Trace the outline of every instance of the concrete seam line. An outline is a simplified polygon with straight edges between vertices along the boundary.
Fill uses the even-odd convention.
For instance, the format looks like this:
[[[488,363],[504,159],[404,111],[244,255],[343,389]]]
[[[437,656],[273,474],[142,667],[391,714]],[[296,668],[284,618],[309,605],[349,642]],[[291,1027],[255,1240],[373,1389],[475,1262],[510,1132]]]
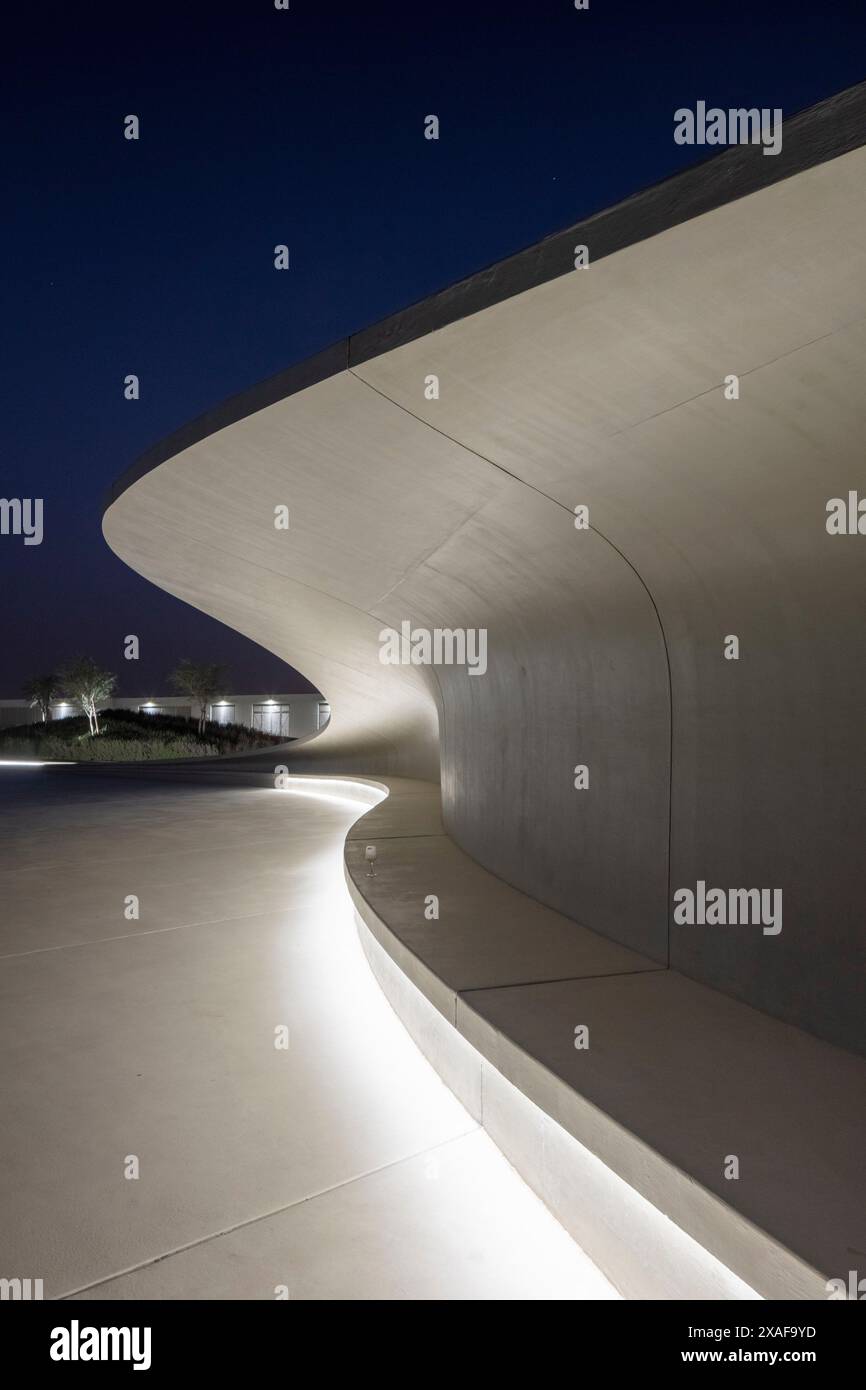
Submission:
[[[329,1186],[259,1215],[237,1223],[171,1249],[82,1286],[69,1290],[53,1301],[66,1301],[79,1294],[126,1277],[168,1259],[288,1212],[296,1208],[417,1159],[426,1154],[435,1152],[465,1140],[483,1127],[467,1113],[468,1127],[464,1132],[428,1146]]]
[[[637,567],[613,541],[596,527],[590,525],[586,528],[594,533],[616,553],[632,571],[645,591],[654,612],[660,635],[666,663],[669,719],[668,762],[667,889],[665,913],[666,966],[670,966],[672,818],[673,768],[673,692],[671,664],[667,638],[657,603],[649,586]],[[495,461],[455,438],[399,403],[350,368],[349,374],[397,409],[482,462],[496,469],[571,516],[571,510],[562,502]]]
[[[568,982],[578,980],[606,980],[653,973],[665,973],[671,967],[660,965],[645,969],[638,969],[627,971],[598,972],[591,974],[556,976],[542,979],[500,983],[492,985],[471,987],[457,992],[460,999],[468,1000],[468,996],[492,990],[505,990],[531,988],[540,985]]]
[[[157,935],[233,922],[247,922],[259,917],[269,916],[279,911],[278,908],[250,914],[203,920],[199,922],[188,922],[160,928],[144,929],[138,932],[121,934],[79,942],[72,942],[25,951],[7,953],[0,955],[0,961],[11,960],[58,951],[74,950],[102,944],[132,940]]]

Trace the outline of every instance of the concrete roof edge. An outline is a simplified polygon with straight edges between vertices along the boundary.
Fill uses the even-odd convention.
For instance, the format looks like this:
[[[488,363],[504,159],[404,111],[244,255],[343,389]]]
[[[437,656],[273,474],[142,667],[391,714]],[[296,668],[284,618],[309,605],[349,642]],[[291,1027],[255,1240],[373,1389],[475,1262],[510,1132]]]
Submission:
[[[839,156],[866,144],[866,80],[785,118],[782,147],[777,155],[765,156],[762,145],[736,145],[694,164],[592,215],[415,303],[232,396],[191,421],[144,452],[113,484],[103,502],[103,514],[136,481],[185,449],[216,432],[324,380],[574,270],[574,244],[588,245],[591,263]]]

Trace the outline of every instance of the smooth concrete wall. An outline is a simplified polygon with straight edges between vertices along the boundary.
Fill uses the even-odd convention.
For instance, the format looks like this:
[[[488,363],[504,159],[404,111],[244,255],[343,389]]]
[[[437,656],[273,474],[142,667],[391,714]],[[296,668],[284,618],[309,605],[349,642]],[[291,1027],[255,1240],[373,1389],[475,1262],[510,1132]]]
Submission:
[[[299,767],[437,776],[440,732],[447,809],[461,843],[501,876],[628,945],[663,960],[666,950],[669,718],[667,669],[659,624],[648,595],[631,567],[600,536],[575,531],[573,515],[439,436],[345,372],[223,431],[142,478],[112,506],[105,519],[106,537],[136,568],[182,597],[199,596],[200,606],[295,662],[331,702],[331,724],[303,749]],[[420,627],[483,627],[487,632],[487,672],[471,676],[466,668],[390,666],[381,663],[379,632],[407,620]],[[268,498],[288,500],[293,520],[288,534],[274,529]],[[315,470],[333,458],[347,474],[339,489]],[[575,765],[590,767],[590,790],[574,791]],[[231,533],[224,534],[225,497],[232,497]]]
[[[697,885],[783,890],[783,928],[775,938],[752,926],[669,926],[672,966],[843,1044],[866,1050],[862,987],[866,948],[857,847],[866,818],[864,755],[866,537],[828,535],[826,502],[856,489],[866,497],[866,240],[866,156],[861,149],[618,253],[587,272],[575,272],[366,363],[357,372],[378,390],[561,505],[589,504],[591,523],[628,557],[652,593],[665,634],[671,667],[673,730],[670,890]],[[479,805],[462,777],[445,810],[450,828],[497,872],[496,831],[485,846]],[[536,873],[511,880],[561,907],[547,889],[547,866],[539,861]],[[619,841],[626,852],[646,827],[636,808],[620,821]],[[427,403],[417,385],[430,372],[440,377],[440,401]],[[740,376],[740,399],[727,401],[722,384],[730,372]],[[603,919],[584,914],[579,894],[571,912],[605,932]],[[739,636],[740,659],[725,660],[725,637]],[[646,688],[625,677],[636,701]]]
[[[152,451],[115,490],[103,524],[108,543],[138,571],[295,663],[331,702],[331,726],[297,755],[325,767],[436,778],[441,763],[445,825],[461,845],[505,880],[595,929],[751,1003],[842,1044],[866,1051],[860,991],[865,940],[858,865],[864,810],[864,537],[826,534],[826,500],[866,486],[866,240],[866,97],[861,87],[786,124],[783,156],[733,150],[413,309],[241,397]],[[488,629],[488,673],[381,665],[378,632],[406,619],[414,625]],[[783,889],[783,931],[770,937],[757,926],[673,926],[670,892],[701,879],[713,887]],[[590,269],[568,270],[575,243],[590,246]],[[273,530],[275,504],[291,506],[291,531]],[[573,767],[588,764],[590,789],[573,790]],[[572,511],[587,504],[591,530],[574,530]],[[738,374],[740,399],[725,399],[725,377]],[[728,634],[740,639],[740,660],[723,657]],[[439,400],[424,397],[429,375],[439,377]]]
[[[482,627],[488,632],[487,671],[481,676],[447,664],[434,668],[440,689],[442,782],[445,825],[464,849],[505,880],[629,947],[665,961],[670,737],[668,672],[660,627],[646,590],[623,557],[595,532],[577,533],[572,512],[501,476],[495,498],[473,515],[392,593],[381,610],[394,628],[406,616],[423,627]],[[577,791],[575,769],[588,768],[589,787]]]

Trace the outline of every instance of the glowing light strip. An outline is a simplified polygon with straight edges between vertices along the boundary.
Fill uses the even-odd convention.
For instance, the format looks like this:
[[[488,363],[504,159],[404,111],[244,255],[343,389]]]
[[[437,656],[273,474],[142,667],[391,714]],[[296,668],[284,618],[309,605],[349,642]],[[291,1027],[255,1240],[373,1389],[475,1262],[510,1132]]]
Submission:
[[[358,909],[359,893],[345,877],[355,908],[355,919],[368,965],[382,992],[416,1046],[420,1035],[428,1045],[421,1050],[451,1090],[452,1081],[480,1094],[494,1087],[492,1140],[531,1190],[549,1189],[542,1198],[585,1256],[615,1285],[624,1284],[630,1289],[625,1298],[717,1298],[727,1300],[759,1300],[762,1296],[691,1235],[674,1222],[504,1076],[470,1040],[443,1016],[375,937]],[[579,1202],[566,1198],[561,1215],[554,1194],[571,1190],[584,1193]],[[579,1212],[578,1230],[570,1229],[569,1207]],[[645,1268],[649,1257],[655,1267],[647,1275]],[[434,1057],[447,1065],[437,1067]],[[485,1116],[479,1122],[487,1129]]]
[[[382,785],[342,778],[308,777],[290,775],[289,784],[274,788],[278,792],[286,792],[344,806],[373,808],[390,794]],[[349,788],[354,795],[342,795],[331,788]]]
[[[70,765],[74,765],[73,760],[47,760],[43,761],[31,760],[6,759],[0,758],[0,767],[6,766],[23,767],[36,767]]]

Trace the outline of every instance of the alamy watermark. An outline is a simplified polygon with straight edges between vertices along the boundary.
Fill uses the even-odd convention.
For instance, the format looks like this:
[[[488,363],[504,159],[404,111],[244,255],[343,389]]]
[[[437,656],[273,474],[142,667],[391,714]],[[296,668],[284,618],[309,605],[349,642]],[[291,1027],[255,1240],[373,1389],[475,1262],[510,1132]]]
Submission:
[[[379,634],[379,659],[383,665],[445,665],[468,666],[470,675],[483,675],[487,668],[487,629],[473,629],[413,628],[409,620],[401,622],[400,632],[393,628],[383,628]]]
[[[726,110],[707,106],[704,101],[698,101],[695,108],[678,108],[674,114],[674,141],[680,145],[723,145],[762,144],[764,155],[778,155],[782,148],[782,108],[733,108]]]
[[[846,498],[832,498],[827,501],[825,528],[829,535],[866,535],[866,498],[861,498],[856,490],[849,490]]]
[[[0,1301],[39,1301],[44,1299],[43,1278],[5,1278],[0,1278]]]
[[[764,935],[778,936],[782,929],[782,889],[707,888],[704,880],[698,880],[695,890],[681,887],[674,892],[674,922],[679,925],[762,925]]]
[[[824,1288],[830,1301],[866,1301],[866,1278],[860,1278],[858,1271],[849,1270],[847,1281],[842,1278],[835,1278],[827,1281]]]
[[[74,1318],[69,1326],[56,1326],[51,1333],[50,1358],[55,1361],[75,1362],[80,1361],[118,1361],[131,1362],[133,1371],[148,1370],[151,1365],[151,1327],[109,1327],[82,1325]]]
[[[43,537],[43,499],[39,498],[34,499],[0,498],[0,535],[24,535],[24,545],[41,545]]]

